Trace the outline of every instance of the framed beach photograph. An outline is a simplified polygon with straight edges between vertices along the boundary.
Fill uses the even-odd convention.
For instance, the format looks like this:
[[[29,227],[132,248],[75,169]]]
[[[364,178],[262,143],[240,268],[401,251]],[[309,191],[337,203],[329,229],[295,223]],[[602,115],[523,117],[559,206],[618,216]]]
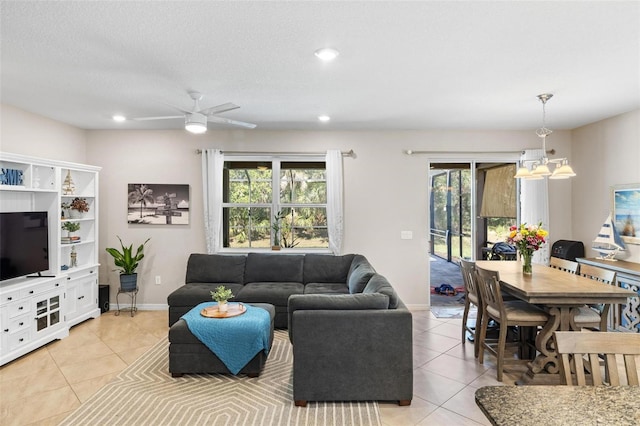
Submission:
[[[137,183],[133,184],[128,184],[127,192],[128,202],[128,209],[127,220],[129,224],[162,225],[188,225],[190,216],[189,205],[189,185],[171,184],[150,184]]]
[[[613,221],[618,232],[624,242],[630,244],[640,244],[640,182],[639,184],[617,185],[612,188],[613,210]]]

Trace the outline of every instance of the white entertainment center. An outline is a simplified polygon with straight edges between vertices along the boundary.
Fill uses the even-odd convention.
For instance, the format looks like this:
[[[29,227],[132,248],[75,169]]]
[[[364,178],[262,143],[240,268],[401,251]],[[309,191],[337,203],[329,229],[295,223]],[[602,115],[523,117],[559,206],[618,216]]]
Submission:
[[[2,175],[12,177],[0,183],[0,209],[1,213],[14,212],[47,212],[48,226],[48,255],[49,269],[33,277],[18,277],[0,281],[0,366],[5,364],[51,341],[69,336],[69,328],[89,318],[99,317],[98,292],[98,183],[100,167],[44,159],[0,152],[0,164]],[[75,198],[80,198],[87,202],[89,210],[80,217],[63,216],[62,205],[71,203]],[[80,225],[73,237],[61,227],[67,222]]]

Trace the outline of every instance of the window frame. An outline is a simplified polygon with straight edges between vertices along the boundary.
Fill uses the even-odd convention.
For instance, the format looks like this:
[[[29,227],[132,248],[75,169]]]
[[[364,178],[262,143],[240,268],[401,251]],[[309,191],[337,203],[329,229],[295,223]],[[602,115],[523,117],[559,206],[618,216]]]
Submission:
[[[266,162],[271,164],[272,178],[271,186],[272,190],[271,197],[271,203],[231,203],[223,201],[220,206],[222,222],[222,234],[225,235],[225,229],[228,229],[228,224],[224,217],[224,208],[242,207],[246,208],[257,207],[265,207],[271,209],[270,222],[271,227],[274,222],[274,214],[282,209],[295,208],[324,208],[326,212],[328,204],[328,199],[323,203],[314,203],[304,204],[300,203],[282,204],[280,200],[280,175],[282,163],[289,162],[320,162],[325,163],[325,172],[326,174],[326,158],[323,154],[315,155],[246,155],[224,154],[224,163],[231,162]],[[240,253],[259,252],[272,251],[271,246],[267,247],[224,247],[224,237],[219,252]],[[286,252],[305,253],[331,253],[329,242],[326,247],[296,247],[288,248],[282,247],[280,251]],[[225,179],[223,178],[222,184],[223,200],[225,189]],[[326,226],[328,239],[328,223]],[[325,185],[327,185],[326,178],[325,174]],[[270,230],[271,239],[273,237]]]

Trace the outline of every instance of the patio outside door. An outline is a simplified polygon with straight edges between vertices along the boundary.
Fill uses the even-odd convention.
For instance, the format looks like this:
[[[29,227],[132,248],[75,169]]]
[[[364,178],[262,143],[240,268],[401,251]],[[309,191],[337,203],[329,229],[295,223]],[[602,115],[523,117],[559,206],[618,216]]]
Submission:
[[[501,161],[459,162],[430,162],[429,182],[430,248],[430,274],[431,306],[458,304],[460,299],[456,294],[442,295],[434,290],[444,284],[449,284],[458,294],[464,291],[463,283],[458,264],[459,259],[479,260],[487,257],[493,243],[505,240],[510,226],[517,222],[517,183],[513,176],[515,172],[515,163]]]

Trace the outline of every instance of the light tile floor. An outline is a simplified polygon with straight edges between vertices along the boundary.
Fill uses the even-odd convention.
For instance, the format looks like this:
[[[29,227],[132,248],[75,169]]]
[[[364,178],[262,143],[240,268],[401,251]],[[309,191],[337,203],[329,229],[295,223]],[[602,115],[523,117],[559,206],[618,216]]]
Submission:
[[[49,344],[0,368],[0,425],[56,425],[167,333],[167,311],[140,311],[132,318],[126,312],[119,317],[109,312],[96,319],[89,320],[72,328],[69,337]],[[493,357],[487,355],[484,365],[479,365],[473,355],[473,343],[462,345],[460,339],[461,319],[437,319],[428,311],[414,312],[414,398],[410,407],[401,407],[391,403],[380,403],[380,410],[384,426],[437,425],[490,425],[474,402],[474,391],[481,386],[497,384]],[[513,384],[522,371],[506,371],[504,384]]]

